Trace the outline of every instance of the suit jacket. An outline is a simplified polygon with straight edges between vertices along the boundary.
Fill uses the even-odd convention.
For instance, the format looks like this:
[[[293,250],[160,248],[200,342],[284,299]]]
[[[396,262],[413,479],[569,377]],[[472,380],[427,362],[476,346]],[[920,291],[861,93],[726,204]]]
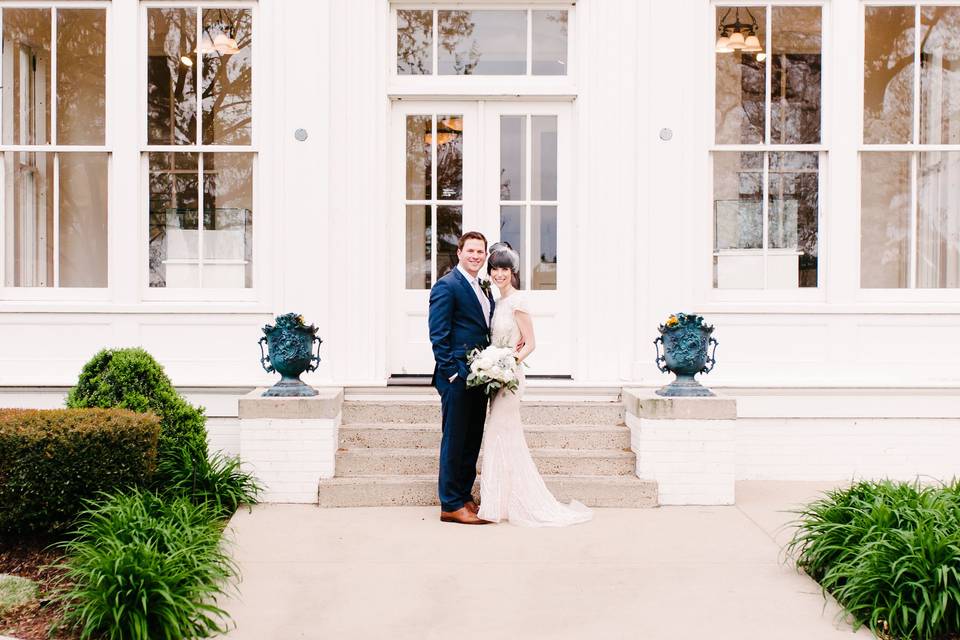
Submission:
[[[466,379],[468,372],[465,355],[477,347],[484,348],[490,344],[488,321],[484,319],[483,308],[469,282],[456,268],[435,283],[431,290],[429,302],[429,333],[436,364],[432,381],[435,387],[439,375],[448,380],[455,373]],[[492,319],[495,303],[488,292],[487,296],[490,303],[490,319]]]

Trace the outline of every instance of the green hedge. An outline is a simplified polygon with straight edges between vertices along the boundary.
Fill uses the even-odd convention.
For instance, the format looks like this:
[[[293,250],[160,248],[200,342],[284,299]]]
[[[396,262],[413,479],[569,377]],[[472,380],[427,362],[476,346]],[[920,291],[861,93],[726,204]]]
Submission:
[[[151,412],[160,417],[162,425],[157,453],[161,459],[183,447],[188,447],[199,458],[206,458],[207,452],[204,410],[192,406],[179,395],[159,363],[145,350],[138,348],[119,349],[106,349],[99,352],[83,367],[77,385],[68,393],[67,406],[73,408],[99,407],[104,408],[119,407],[142,413]]]
[[[27,410],[3,409],[0,413],[0,534],[59,533],[69,527],[84,506],[84,501],[94,498],[98,492],[111,491],[148,484],[156,467],[159,421],[157,416],[122,410],[89,409]]]

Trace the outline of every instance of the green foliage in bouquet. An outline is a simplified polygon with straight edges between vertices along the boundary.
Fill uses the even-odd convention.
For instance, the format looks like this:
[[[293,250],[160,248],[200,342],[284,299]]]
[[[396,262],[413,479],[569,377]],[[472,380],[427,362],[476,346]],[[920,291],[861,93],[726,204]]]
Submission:
[[[518,374],[519,364],[511,347],[491,345],[483,349],[477,348],[470,352],[467,357],[470,370],[466,382],[466,387],[483,387],[486,395],[491,396],[496,395],[502,388],[515,393],[519,387],[519,379]]]
[[[952,637],[960,630],[960,482],[940,487],[921,487],[918,483],[859,482],[849,488],[830,492],[798,512],[797,529],[788,547],[799,567],[820,583],[824,590],[832,594],[857,625],[866,625],[879,637],[918,640],[939,640]]]

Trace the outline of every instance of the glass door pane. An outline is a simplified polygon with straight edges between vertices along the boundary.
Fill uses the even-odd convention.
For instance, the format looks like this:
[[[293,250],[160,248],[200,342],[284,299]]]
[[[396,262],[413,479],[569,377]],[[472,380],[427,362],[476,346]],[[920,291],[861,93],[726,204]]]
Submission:
[[[464,114],[412,114],[405,117],[405,264],[407,289],[429,289],[435,281],[457,265],[457,242],[463,230],[463,154]]]

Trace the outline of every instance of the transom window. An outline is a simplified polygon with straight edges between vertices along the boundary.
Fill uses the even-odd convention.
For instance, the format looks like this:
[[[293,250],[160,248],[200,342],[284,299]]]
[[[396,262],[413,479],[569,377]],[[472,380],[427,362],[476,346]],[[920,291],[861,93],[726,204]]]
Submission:
[[[403,75],[567,75],[567,10],[526,10],[492,9],[469,10],[453,9],[398,9],[397,13],[396,52],[396,73]]]
[[[107,189],[109,154],[106,146],[105,79],[106,45],[106,4],[74,8],[53,4],[47,7],[0,8],[3,41],[2,112],[0,153],[3,163],[0,268],[0,282],[7,287],[104,287],[108,286]]]
[[[864,15],[863,122],[863,145],[861,149],[861,222],[860,284],[865,288],[960,288],[960,6],[905,5],[866,6]]]
[[[820,172],[826,154],[822,139],[821,71],[822,9],[818,6],[782,6],[767,4],[715,7],[715,126],[713,154],[713,287],[728,289],[786,289],[818,286],[818,236],[820,212]]]
[[[149,286],[155,288],[251,288],[253,279],[253,232],[255,148],[253,144],[253,9],[249,6],[146,6],[146,159],[149,189]]]

